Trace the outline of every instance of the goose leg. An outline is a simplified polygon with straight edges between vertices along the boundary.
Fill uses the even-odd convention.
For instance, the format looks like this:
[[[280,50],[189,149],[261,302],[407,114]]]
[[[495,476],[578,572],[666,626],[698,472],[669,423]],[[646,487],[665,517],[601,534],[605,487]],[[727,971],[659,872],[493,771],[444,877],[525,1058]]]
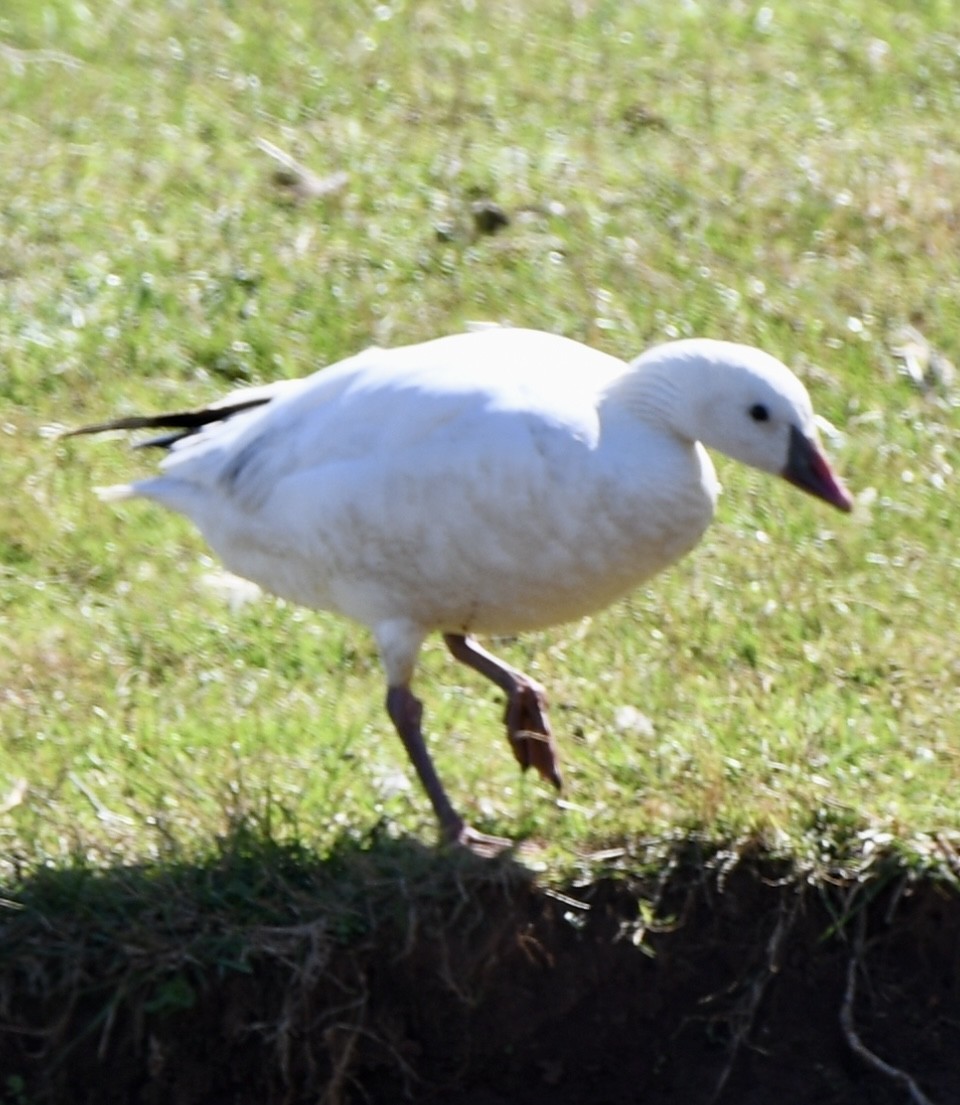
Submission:
[[[510,667],[482,648],[471,638],[461,634],[444,634],[444,642],[454,658],[477,671],[500,687],[508,697],[504,718],[508,738],[515,757],[524,770],[532,766],[559,790],[563,786],[557,759],[557,748],[548,721],[544,688],[524,674]]]
[[[465,826],[465,822],[455,810],[438,776],[424,741],[421,728],[422,704],[407,686],[391,686],[387,692],[386,708],[439,820],[444,836],[456,841]]]
[[[506,839],[487,835],[472,829],[456,811],[449,799],[436,771],[422,735],[422,704],[406,684],[388,687],[386,708],[439,820],[443,837],[450,842],[468,847],[479,855],[492,856],[510,847],[512,842]]]

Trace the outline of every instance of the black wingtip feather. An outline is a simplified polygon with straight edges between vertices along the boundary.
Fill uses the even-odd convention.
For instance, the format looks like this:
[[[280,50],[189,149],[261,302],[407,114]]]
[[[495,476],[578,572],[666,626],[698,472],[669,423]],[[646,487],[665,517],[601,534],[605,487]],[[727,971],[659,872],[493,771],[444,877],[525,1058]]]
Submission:
[[[196,428],[195,429],[176,431],[170,433],[134,442],[132,448],[137,450],[153,448],[170,449],[177,442],[197,432]]]
[[[176,442],[197,432],[206,425],[225,421],[242,412],[269,402],[271,397],[264,396],[206,408],[155,415],[142,415],[126,416],[104,422],[87,425],[64,432],[61,436],[66,437],[97,434],[110,431],[127,431],[145,429],[171,429],[175,432],[138,443],[136,447],[159,447],[168,448]]]

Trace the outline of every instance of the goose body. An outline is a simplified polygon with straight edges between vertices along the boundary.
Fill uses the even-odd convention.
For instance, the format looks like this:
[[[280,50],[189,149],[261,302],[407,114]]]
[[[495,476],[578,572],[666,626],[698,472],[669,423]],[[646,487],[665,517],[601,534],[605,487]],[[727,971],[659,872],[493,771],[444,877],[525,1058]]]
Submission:
[[[159,475],[104,492],[110,498],[143,496],[190,517],[230,570],[295,603],[338,612],[370,627],[377,640],[389,684],[388,709],[449,836],[476,838],[447,800],[421,740],[419,703],[409,689],[419,648],[427,633],[441,631],[455,656],[494,679],[508,694],[507,729],[517,759],[560,784],[542,689],[478,647],[472,633],[514,633],[567,621],[598,610],[694,548],[713,517],[719,487],[705,445],[790,480],[844,510],[851,501],[820,451],[810,400],[801,382],[781,362],[752,347],[698,338],[656,347],[630,364],[568,339],[536,331],[492,328],[390,350],[370,349],[306,378],[241,392],[206,410],[101,424],[75,433],[136,426],[175,427],[160,443],[169,448]]]

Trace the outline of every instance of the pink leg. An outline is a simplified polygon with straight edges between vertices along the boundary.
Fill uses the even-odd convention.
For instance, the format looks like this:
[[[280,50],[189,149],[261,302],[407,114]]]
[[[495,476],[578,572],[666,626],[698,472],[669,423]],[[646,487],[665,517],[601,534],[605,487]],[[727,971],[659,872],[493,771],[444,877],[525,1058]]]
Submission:
[[[422,735],[422,705],[407,685],[389,686],[386,701],[387,711],[403,743],[438,818],[444,838],[450,842],[466,846],[480,855],[491,856],[503,851],[511,846],[511,841],[481,833],[471,828],[457,812],[450,801],[436,771]]]
[[[472,638],[458,634],[444,634],[444,641],[453,656],[489,679],[505,692],[507,701],[504,719],[510,744],[516,759],[524,770],[532,766],[559,790],[563,786],[557,759],[557,748],[548,722],[545,690],[526,675],[513,669],[479,646]]]

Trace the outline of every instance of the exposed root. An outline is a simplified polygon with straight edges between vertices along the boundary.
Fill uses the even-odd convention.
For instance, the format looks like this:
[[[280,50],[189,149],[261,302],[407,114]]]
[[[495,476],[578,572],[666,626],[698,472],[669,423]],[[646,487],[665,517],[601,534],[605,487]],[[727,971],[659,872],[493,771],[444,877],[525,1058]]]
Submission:
[[[718,1079],[712,1095],[709,1100],[709,1105],[715,1105],[721,1099],[742,1050],[748,1043],[758,1012],[771,980],[779,973],[781,966],[781,956],[784,943],[795,922],[802,899],[802,890],[793,894],[790,906],[785,905],[784,896],[780,897],[777,921],[767,943],[766,961],[763,969],[757,973],[739,1009],[727,1062]]]
[[[935,1105],[907,1072],[888,1063],[879,1057],[864,1044],[857,1031],[854,1019],[854,1007],[858,971],[861,967],[866,923],[866,908],[859,911],[852,955],[848,962],[845,994],[839,1015],[840,1024],[849,1048],[869,1067],[903,1088],[916,1105]]]

